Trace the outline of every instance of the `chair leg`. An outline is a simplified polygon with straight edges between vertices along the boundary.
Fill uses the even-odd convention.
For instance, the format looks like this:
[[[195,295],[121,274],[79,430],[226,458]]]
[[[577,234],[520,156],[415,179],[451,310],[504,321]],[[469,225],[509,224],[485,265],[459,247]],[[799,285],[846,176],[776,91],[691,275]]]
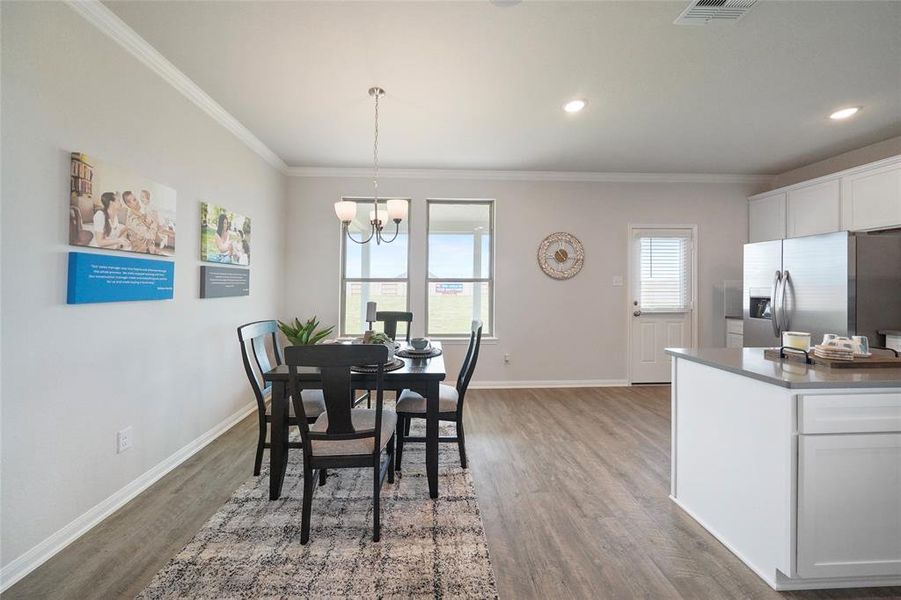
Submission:
[[[304,485],[302,505],[301,537],[300,542],[302,545],[307,543],[309,539],[311,514],[312,497],[314,488],[313,483],[313,469],[304,464]]]
[[[387,444],[387,451],[389,455],[388,470],[387,477],[388,483],[394,484],[394,475],[395,453],[395,441],[396,435],[392,435]]]
[[[327,474],[327,470],[325,469],[320,469],[319,472],[319,486],[323,486],[326,484]]]
[[[406,418],[405,420],[404,433],[405,437],[410,435],[410,428],[412,419],[410,418]]]
[[[380,542],[380,460],[377,460],[373,472],[373,542]]]
[[[367,395],[367,409],[370,409],[371,407],[371,398],[372,392],[369,390],[368,389],[366,393]]]
[[[405,422],[409,420],[406,417],[398,415],[398,421],[396,439],[396,446],[395,467],[397,471],[400,471],[402,467],[402,460],[404,441],[404,428]]]
[[[259,476],[261,469],[264,448],[267,432],[267,424],[264,418],[260,423],[258,443],[256,451],[253,474],[255,476]]]
[[[459,418],[456,425],[456,433],[458,440],[458,449],[462,469],[467,469],[467,462],[465,445],[464,428],[462,418]]]

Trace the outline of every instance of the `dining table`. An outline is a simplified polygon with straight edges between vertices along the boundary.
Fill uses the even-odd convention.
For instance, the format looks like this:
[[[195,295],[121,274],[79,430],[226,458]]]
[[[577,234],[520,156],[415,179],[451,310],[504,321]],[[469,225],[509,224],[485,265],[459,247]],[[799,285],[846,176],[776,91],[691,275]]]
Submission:
[[[383,372],[383,390],[399,393],[406,388],[422,395],[426,400],[426,468],[430,498],[438,498],[439,392],[439,385],[446,377],[446,369],[442,351],[439,355],[431,358],[397,358],[405,362],[403,366],[395,370]],[[271,385],[271,430],[269,500],[277,500],[280,496],[288,461],[289,443],[289,368],[285,365],[280,365],[263,374],[263,379]],[[314,367],[298,367],[298,379],[303,389],[322,389],[320,370]],[[352,392],[359,390],[376,390],[376,373],[352,372]],[[432,342],[433,347],[442,350],[441,342]],[[404,349],[407,344],[402,344],[399,349]]]

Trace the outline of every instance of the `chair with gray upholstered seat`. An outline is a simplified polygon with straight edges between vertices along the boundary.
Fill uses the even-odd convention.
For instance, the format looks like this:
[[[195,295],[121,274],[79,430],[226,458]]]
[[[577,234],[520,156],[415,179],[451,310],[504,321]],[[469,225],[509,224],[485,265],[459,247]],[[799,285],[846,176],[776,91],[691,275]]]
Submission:
[[[277,335],[278,329],[277,322],[273,320],[251,322],[237,328],[237,332],[241,348],[242,358],[246,373],[258,405],[259,433],[253,473],[257,477],[260,473],[264,448],[271,448],[266,439],[272,417],[266,402],[271,392],[271,385],[262,380],[262,374],[283,363]],[[326,410],[322,390],[304,390],[302,397],[305,408],[305,413],[312,423]],[[292,406],[289,418],[289,426],[299,425]],[[288,446],[300,448],[300,444],[292,441]],[[274,358],[275,366],[270,359],[270,351]]]
[[[310,380],[310,373],[319,370],[314,385],[322,388],[327,409],[310,426],[304,418],[298,418],[303,452],[303,492],[300,544],[306,544],[309,537],[314,482],[318,472],[320,486],[325,484],[325,469],[373,468],[373,541],[380,540],[380,491],[386,476],[390,484],[394,481],[394,449],[397,415],[392,410],[383,410],[384,368],[388,358],[388,349],[382,344],[325,344],[306,346],[290,346],[285,349],[285,361],[289,369],[289,390],[295,410],[299,416],[304,417],[304,402],[298,402]],[[376,365],[375,409],[353,409],[353,392],[350,368],[355,365]]]
[[[456,423],[456,437],[439,437],[439,442],[450,443],[457,442],[462,469],[467,467],[463,419],[463,409],[465,394],[475,369],[479,353],[482,331],[482,321],[472,321],[469,346],[458,376],[455,387],[443,384],[439,385],[439,421],[452,421]],[[410,390],[404,390],[399,397],[395,407],[398,417],[396,469],[401,470],[404,442],[425,442],[425,437],[413,437],[409,435],[410,423],[413,418],[425,418],[427,405],[424,396]]]

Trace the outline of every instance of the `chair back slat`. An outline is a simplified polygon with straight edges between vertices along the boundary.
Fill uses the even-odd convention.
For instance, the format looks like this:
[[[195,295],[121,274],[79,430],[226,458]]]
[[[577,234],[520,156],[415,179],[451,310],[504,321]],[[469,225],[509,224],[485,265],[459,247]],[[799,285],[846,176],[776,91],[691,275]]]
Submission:
[[[375,437],[375,448],[380,449],[379,442],[383,401],[383,381],[384,367],[388,357],[388,349],[382,344],[324,344],[305,346],[290,346],[285,349],[285,362],[289,368],[291,389],[296,412],[301,417],[302,440],[333,440]],[[376,391],[377,395],[375,429],[355,430],[352,420],[353,395],[351,367],[356,365],[378,365]],[[326,406],[328,425],[326,432],[310,433],[306,427],[306,418],[300,398],[303,387],[298,376],[298,369],[304,367],[319,368],[321,386]]]
[[[271,387],[268,382],[263,381],[262,375],[273,368],[272,362],[267,351],[267,338],[277,366],[282,364],[277,335],[278,329],[277,322],[273,320],[266,320],[249,323],[238,327],[237,332],[242,354],[242,359],[247,377],[261,410],[265,412],[264,401]]]
[[[396,341],[397,331],[397,325],[401,322],[406,323],[406,331],[405,340],[410,341],[410,332],[413,316],[413,312],[395,311],[377,311],[376,316],[376,320],[383,323],[384,331],[385,335]]]
[[[468,388],[469,383],[474,373],[479,355],[483,326],[482,321],[474,320],[471,325],[470,343],[459,374],[457,379],[458,405],[458,411],[462,410],[465,393]]]

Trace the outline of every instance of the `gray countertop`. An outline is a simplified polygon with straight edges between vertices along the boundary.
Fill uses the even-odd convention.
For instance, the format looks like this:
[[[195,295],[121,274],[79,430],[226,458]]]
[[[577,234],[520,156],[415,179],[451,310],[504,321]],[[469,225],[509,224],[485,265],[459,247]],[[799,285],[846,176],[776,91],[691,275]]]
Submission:
[[[783,387],[794,389],[853,388],[901,387],[901,368],[848,368],[834,369],[817,365],[813,366],[794,362],[769,360],[764,357],[764,348],[667,348],[667,354]]]

